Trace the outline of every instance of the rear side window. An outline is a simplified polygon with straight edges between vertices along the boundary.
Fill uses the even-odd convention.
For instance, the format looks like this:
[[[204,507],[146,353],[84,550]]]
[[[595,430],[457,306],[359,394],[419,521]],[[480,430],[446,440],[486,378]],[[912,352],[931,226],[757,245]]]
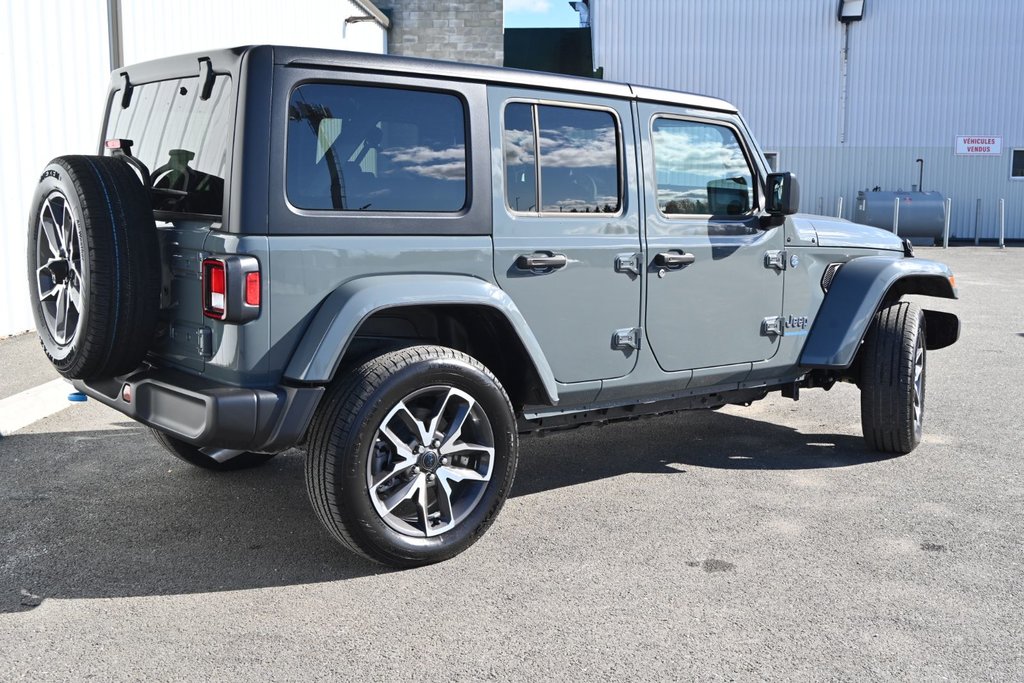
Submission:
[[[735,132],[726,126],[687,120],[656,118],[653,124],[653,143],[656,174],[658,208],[663,214],[718,215],[742,215],[752,210],[754,203],[753,174]]]
[[[220,216],[223,208],[224,190],[232,143],[234,101],[231,78],[220,74],[215,79],[209,99],[200,99],[199,77],[170,80],[137,85],[132,90],[129,106],[122,109],[120,91],[115,95],[105,133],[106,139],[120,138],[132,141],[132,154],[147,166],[156,190],[152,195],[154,211]]]
[[[522,213],[573,214],[618,213],[621,205],[621,167],[620,142],[616,118],[611,112],[604,110],[511,102],[505,109],[503,137],[507,205],[511,210]]]
[[[287,196],[292,205],[301,209],[351,211],[421,212],[457,212],[467,204],[467,156],[464,104],[456,95],[426,91],[332,83],[308,83],[295,88],[289,100],[287,144]]]

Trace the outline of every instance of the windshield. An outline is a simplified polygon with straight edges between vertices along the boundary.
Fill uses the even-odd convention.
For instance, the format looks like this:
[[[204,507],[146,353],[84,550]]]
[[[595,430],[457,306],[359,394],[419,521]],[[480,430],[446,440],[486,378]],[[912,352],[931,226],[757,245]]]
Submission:
[[[223,208],[224,188],[232,141],[232,84],[229,76],[220,75],[216,77],[209,99],[200,99],[199,76],[144,84],[133,87],[129,106],[122,109],[120,93],[115,94],[105,133],[105,139],[126,139],[132,141],[131,154],[144,163],[149,170],[154,190],[152,197],[154,211],[221,216]]]

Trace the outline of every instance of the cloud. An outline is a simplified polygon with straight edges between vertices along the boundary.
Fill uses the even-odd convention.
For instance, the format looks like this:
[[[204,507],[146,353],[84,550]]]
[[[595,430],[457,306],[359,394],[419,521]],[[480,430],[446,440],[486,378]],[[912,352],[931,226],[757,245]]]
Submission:
[[[550,11],[550,0],[505,0],[503,8],[507,11],[513,11],[536,13],[542,13]]]

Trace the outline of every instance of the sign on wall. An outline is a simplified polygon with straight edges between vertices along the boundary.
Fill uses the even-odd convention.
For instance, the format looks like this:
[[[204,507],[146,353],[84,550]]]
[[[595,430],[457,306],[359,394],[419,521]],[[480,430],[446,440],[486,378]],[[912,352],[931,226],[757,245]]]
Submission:
[[[955,153],[958,155],[984,155],[997,156],[1001,155],[1002,141],[1002,136],[989,136],[967,135],[965,136],[957,136],[955,143]]]

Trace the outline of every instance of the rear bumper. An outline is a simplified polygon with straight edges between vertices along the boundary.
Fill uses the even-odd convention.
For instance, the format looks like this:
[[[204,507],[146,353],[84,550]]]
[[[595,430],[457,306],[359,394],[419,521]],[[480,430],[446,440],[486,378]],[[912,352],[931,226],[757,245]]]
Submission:
[[[250,388],[230,386],[176,370],[146,368],[120,377],[73,381],[76,389],[138,421],[196,446],[260,452],[278,452],[293,446],[301,440],[324,391],[324,387],[294,387]],[[131,402],[121,398],[125,384],[131,386]]]

